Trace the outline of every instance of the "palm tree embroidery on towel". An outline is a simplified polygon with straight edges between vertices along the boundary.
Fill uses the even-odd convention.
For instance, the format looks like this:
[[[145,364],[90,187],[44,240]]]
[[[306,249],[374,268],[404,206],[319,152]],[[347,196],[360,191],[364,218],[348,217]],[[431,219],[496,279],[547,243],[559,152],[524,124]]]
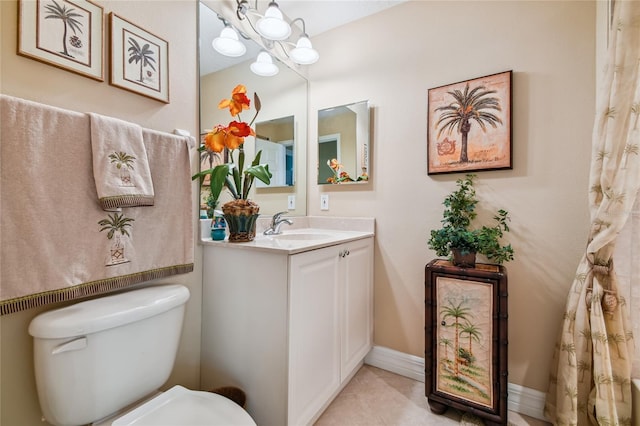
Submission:
[[[108,262],[104,266],[112,266],[130,262],[126,257],[125,248],[125,243],[123,240],[125,236],[130,237],[129,231],[125,228],[133,226],[131,224],[135,219],[126,217],[122,214],[115,213],[112,215],[108,215],[108,219],[101,220],[97,223],[101,226],[100,232],[107,230],[108,231],[107,236],[108,240],[113,240],[109,250]]]
[[[120,178],[121,182],[120,186],[131,187],[135,186],[131,178],[130,171],[134,169],[133,164],[135,163],[136,157],[128,154],[124,152],[120,151],[121,152],[114,152],[108,156],[112,164],[115,164],[120,173]]]

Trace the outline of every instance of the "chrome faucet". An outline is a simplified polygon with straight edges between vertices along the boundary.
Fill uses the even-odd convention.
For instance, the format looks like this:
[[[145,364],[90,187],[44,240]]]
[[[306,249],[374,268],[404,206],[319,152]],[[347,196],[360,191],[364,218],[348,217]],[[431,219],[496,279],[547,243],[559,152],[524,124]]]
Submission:
[[[280,229],[283,223],[288,223],[286,224],[292,225],[293,224],[292,220],[286,218],[282,218],[283,213],[284,214],[288,212],[284,211],[275,214],[272,218],[272,221],[270,227],[266,229],[263,233],[265,235],[277,235],[282,233]]]

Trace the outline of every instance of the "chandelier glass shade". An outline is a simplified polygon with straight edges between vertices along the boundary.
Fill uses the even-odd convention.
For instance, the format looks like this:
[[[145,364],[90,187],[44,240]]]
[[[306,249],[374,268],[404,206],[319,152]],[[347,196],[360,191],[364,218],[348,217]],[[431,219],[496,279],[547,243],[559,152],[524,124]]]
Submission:
[[[289,56],[293,62],[304,65],[314,64],[319,59],[319,55],[317,51],[313,49],[310,39],[304,34],[303,34],[298,41],[295,48],[290,51]]]
[[[263,51],[258,54],[256,61],[251,64],[250,67],[251,71],[256,74],[262,76],[273,76],[279,73],[279,68],[273,63],[273,59],[268,53]]]
[[[212,41],[212,47],[218,52],[223,55],[231,57],[240,57],[246,53],[246,46],[241,42],[239,40],[238,34],[235,29],[229,26],[225,26],[218,37]]]
[[[271,2],[266,10],[265,15],[256,21],[256,30],[261,36],[269,40],[276,41],[282,41],[287,39],[291,34],[291,25],[285,21],[283,15],[278,6],[275,2]]]

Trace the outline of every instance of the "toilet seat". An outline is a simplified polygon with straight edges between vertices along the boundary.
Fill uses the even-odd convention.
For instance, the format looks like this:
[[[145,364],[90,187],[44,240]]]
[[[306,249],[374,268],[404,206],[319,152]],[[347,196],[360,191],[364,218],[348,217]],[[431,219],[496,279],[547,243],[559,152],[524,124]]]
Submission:
[[[201,391],[195,391],[176,385],[112,422],[111,426],[196,426],[200,425],[213,426],[257,426],[254,421],[244,409],[232,401],[218,394]]]

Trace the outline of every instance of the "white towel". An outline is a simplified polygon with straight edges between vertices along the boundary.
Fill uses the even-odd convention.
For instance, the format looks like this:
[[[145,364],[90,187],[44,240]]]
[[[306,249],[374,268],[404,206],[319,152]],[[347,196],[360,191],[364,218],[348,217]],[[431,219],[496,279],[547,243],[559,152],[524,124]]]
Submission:
[[[91,140],[93,163],[93,171],[99,202],[103,209],[109,211],[124,207],[147,206],[154,206],[154,190],[149,167],[147,155],[143,142],[142,128],[135,124],[114,118],[93,113],[89,113],[91,121]]]

